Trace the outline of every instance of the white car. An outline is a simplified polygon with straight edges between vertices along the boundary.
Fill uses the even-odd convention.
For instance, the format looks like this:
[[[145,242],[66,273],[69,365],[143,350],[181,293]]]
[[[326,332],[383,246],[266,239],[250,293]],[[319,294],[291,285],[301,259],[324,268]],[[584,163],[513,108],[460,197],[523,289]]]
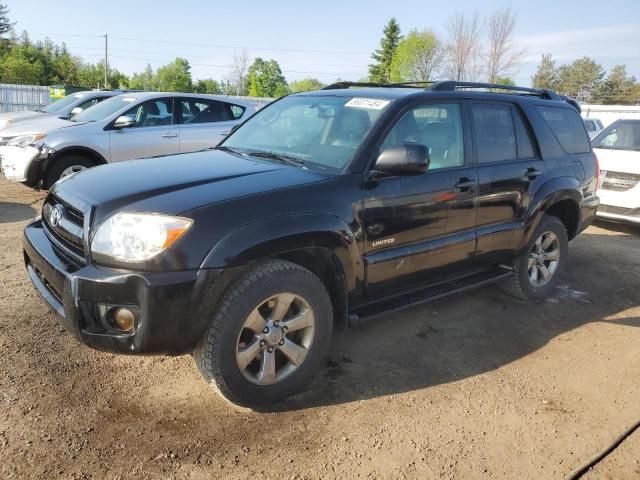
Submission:
[[[597,212],[597,216],[609,220],[627,222],[640,225],[640,120],[622,119],[616,121],[602,131],[592,142],[593,149],[597,156],[601,173],[601,184],[598,194],[600,198],[600,205]]]

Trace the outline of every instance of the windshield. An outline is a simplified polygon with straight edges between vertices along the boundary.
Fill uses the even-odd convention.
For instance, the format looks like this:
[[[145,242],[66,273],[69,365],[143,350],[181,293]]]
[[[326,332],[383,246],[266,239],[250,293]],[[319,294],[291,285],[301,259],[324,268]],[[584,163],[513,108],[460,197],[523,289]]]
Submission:
[[[311,169],[326,170],[337,172],[341,170],[350,162],[365,136],[389,103],[389,100],[354,97],[328,96],[295,96],[287,97],[264,108],[244,124],[221,145],[249,155],[285,160]]]
[[[74,103],[85,96],[81,94],[71,94],[60,99],[52,103],[45,107],[42,111],[46,113],[54,113],[58,112],[62,110],[66,107]]]
[[[594,148],[628,150],[640,151],[640,121],[622,121],[615,122],[604,130],[594,139],[593,144]]]
[[[124,96],[118,96],[112,97],[97,104],[85,110],[71,118],[72,121],[81,122],[94,122],[103,120],[122,108],[138,100],[136,98]]]

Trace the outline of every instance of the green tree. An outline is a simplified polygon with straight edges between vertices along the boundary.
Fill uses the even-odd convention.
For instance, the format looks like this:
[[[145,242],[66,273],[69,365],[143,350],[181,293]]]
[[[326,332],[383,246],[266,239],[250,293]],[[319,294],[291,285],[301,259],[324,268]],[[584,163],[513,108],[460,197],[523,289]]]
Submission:
[[[433,79],[438,73],[442,65],[444,58],[444,49],[442,44],[434,32],[412,30],[404,39],[400,41],[393,57],[390,67],[390,80],[394,82],[413,81],[428,81]]]
[[[9,9],[5,4],[0,4],[0,35],[10,32],[15,24],[16,23],[12,23],[8,17]]]
[[[511,77],[505,76],[496,76],[498,77],[494,77],[493,82],[498,84],[511,86],[515,86],[515,82]]]
[[[390,71],[394,55],[402,38],[399,24],[393,16],[384,28],[382,38],[380,42],[380,48],[374,51],[370,57],[375,61],[369,67],[369,77],[371,82],[380,83],[388,83],[390,79]]]
[[[606,78],[595,92],[592,101],[593,103],[610,104],[635,104],[640,102],[640,86],[636,81],[635,77],[627,74],[625,65],[616,65],[611,70]]]
[[[292,93],[311,91],[319,90],[325,87],[326,85],[317,79],[313,78],[306,78],[304,79],[290,82],[290,89]]]
[[[150,64],[147,64],[143,72],[139,73],[134,73],[131,77],[129,84],[130,89],[140,90],[153,91],[157,90],[157,83],[156,79],[155,74]]]
[[[195,83],[193,88],[194,92],[198,93],[207,94],[218,94],[223,93],[219,83],[215,80],[210,78],[209,79],[199,80]]]
[[[92,64],[81,62],[78,71],[78,86],[89,88],[127,88],[129,84],[129,80],[126,75],[114,68],[109,67],[107,77],[108,85],[104,86],[104,61],[101,61],[95,64]]]
[[[193,88],[189,62],[186,59],[178,57],[172,62],[166,65],[159,67],[156,72],[157,83],[157,87],[160,91],[173,92],[191,92]]]
[[[559,82],[559,73],[555,61],[550,53],[546,54],[543,54],[539,65],[536,72],[531,79],[533,87],[538,88],[550,89],[554,90],[558,88]]]
[[[568,65],[561,66],[559,70],[559,83],[558,90],[562,93],[575,98],[580,101],[585,102],[590,102],[593,94],[599,88],[605,73],[602,67],[591,58],[585,56]]]
[[[277,61],[273,60],[266,61],[259,57],[257,57],[249,68],[248,72],[249,90],[249,95],[256,97],[280,97],[288,94],[288,86],[285,78]]]

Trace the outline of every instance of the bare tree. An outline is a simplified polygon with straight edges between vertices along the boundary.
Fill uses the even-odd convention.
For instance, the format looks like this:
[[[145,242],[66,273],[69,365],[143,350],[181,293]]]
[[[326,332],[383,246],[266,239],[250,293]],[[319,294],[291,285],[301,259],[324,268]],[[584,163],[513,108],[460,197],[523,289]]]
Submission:
[[[512,38],[516,22],[516,16],[510,7],[503,7],[493,11],[486,20],[488,42],[486,56],[486,65],[488,78],[490,82],[494,82],[501,77],[509,76],[512,72],[514,68],[524,55],[524,50],[515,45]]]
[[[448,39],[446,48],[447,52],[447,73],[449,77],[455,80],[474,80],[478,78],[479,74],[480,39],[481,27],[480,15],[475,11],[469,19],[462,13],[456,13],[449,21],[447,25]]]
[[[246,95],[248,90],[247,81],[247,77],[250,61],[248,53],[244,48],[240,53],[234,52],[234,58],[231,73],[230,81],[236,91],[236,95]]]

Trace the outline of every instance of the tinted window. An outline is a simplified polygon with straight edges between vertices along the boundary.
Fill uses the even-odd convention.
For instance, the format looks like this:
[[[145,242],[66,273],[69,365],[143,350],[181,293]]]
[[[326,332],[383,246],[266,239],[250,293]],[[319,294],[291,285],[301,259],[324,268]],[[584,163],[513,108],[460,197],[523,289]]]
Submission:
[[[237,105],[229,104],[225,104],[229,111],[232,118],[232,119],[236,119],[240,118],[243,114],[245,110],[245,108]]]
[[[518,158],[523,159],[532,158],[536,156],[529,130],[525,125],[521,114],[514,112],[514,121],[516,130]]]
[[[586,129],[588,132],[592,132],[596,131],[597,128],[594,121],[589,120],[585,120],[585,125]]]
[[[135,122],[134,127],[140,127],[163,126],[172,124],[172,99],[158,99],[144,102],[132,108],[122,115],[132,118]]]
[[[181,118],[180,122],[183,124],[191,124],[206,123],[235,120],[241,117],[244,111],[243,107],[222,102],[203,99],[186,99],[181,101]]]
[[[634,122],[626,121],[628,122],[616,122],[600,133],[593,143],[594,147],[599,148],[628,150],[640,150],[640,121]]]
[[[478,145],[478,159],[480,163],[487,163],[512,160],[516,159],[516,138],[514,130],[514,125],[510,107],[501,105],[492,105],[476,104],[472,106],[474,128]]]
[[[563,149],[567,153],[584,153],[590,151],[590,145],[588,136],[581,118],[575,110],[571,108],[548,107],[538,106],[537,109],[550,128]]]
[[[405,143],[411,142],[426,145],[429,151],[431,161],[429,170],[460,166],[464,165],[464,149],[463,134],[460,105],[456,104],[434,104],[417,107],[404,114],[391,130],[385,139],[381,147],[381,151],[390,147],[401,146]]]

